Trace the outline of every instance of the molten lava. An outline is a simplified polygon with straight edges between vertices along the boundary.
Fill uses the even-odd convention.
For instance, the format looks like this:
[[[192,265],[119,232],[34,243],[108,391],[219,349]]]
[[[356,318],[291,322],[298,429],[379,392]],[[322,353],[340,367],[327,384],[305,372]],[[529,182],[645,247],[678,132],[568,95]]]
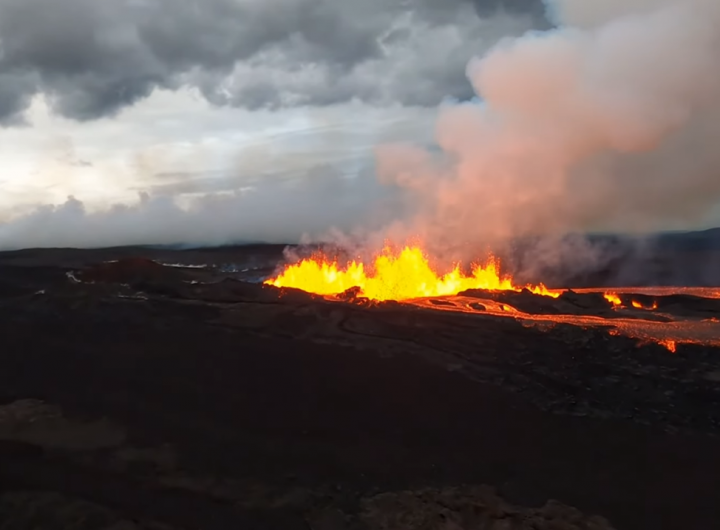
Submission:
[[[613,293],[606,293],[605,295],[604,293],[604,298],[614,306],[618,307],[623,305],[623,303],[621,299],[617,294]]]
[[[295,288],[321,295],[346,295],[337,298],[345,301],[356,297],[378,300],[403,300],[406,304],[436,311],[478,314],[517,319],[524,325],[546,326],[561,323],[583,328],[612,327],[610,334],[620,334],[637,339],[643,344],[651,342],[658,343],[671,352],[677,352],[681,344],[720,346],[720,330],[716,317],[707,318],[708,306],[720,297],[715,290],[696,288],[618,288],[601,294],[612,306],[613,314],[608,316],[606,304],[596,304],[598,291],[594,289],[577,289],[571,297],[560,298],[560,290],[549,291],[543,284],[522,286],[509,275],[501,273],[499,261],[492,257],[480,265],[474,265],[469,272],[457,267],[445,274],[435,269],[419,247],[411,246],[397,250],[386,248],[367,263],[358,261],[340,262],[321,253],[284,267],[275,278],[269,279],[264,283],[277,287]],[[707,302],[698,309],[690,298],[682,314],[674,314],[673,306],[652,298],[674,295],[679,292],[697,298],[705,298]],[[526,288],[534,294],[559,299],[541,301],[528,296],[503,296],[496,291],[519,291]],[[661,315],[649,314],[661,306],[665,309]],[[590,295],[575,303],[575,297]],[[441,303],[433,297],[444,297]],[[720,300],[715,307],[720,311]]]
[[[603,295],[606,300],[612,304],[614,308],[620,308],[624,307],[623,301],[617,293],[608,292]],[[657,301],[654,301],[652,306],[648,307],[643,306],[639,301],[635,300],[631,300],[631,306],[636,309],[656,310],[658,307]]]
[[[677,343],[675,340],[667,339],[663,339],[658,341],[658,343],[668,349],[670,352],[675,353],[677,352]]]
[[[337,261],[320,255],[289,265],[276,277],[264,283],[278,287],[289,287],[323,295],[340,294],[352,288],[359,288],[363,297],[376,300],[407,300],[416,298],[452,295],[470,289],[521,291],[524,287],[535,294],[557,298],[560,294],[549,291],[543,284],[535,285],[517,286],[509,275],[501,275],[499,261],[492,256],[484,265],[473,265],[471,275],[464,274],[458,265],[448,273],[441,275],[434,271],[420,247],[405,247],[398,253],[387,247],[376,256],[369,271],[363,263],[352,261],[342,268]]]

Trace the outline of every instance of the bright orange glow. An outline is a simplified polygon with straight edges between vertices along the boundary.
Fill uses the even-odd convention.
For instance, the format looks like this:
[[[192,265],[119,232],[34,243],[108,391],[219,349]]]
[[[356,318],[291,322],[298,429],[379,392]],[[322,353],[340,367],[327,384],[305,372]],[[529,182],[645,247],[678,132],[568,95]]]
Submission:
[[[457,265],[450,273],[440,275],[431,268],[427,258],[419,247],[409,246],[397,252],[387,247],[373,259],[372,273],[367,273],[364,264],[353,261],[341,268],[337,262],[321,255],[288,266],[275,278],[264,283],[278,287],[289,287],[323,295],[339,294],[357,286],[364,297],[376,300],[406,300],[416,298],[452,295],[468,289],[501,290],[521,291],[523,287],[515,285],[511,277],[501,275],[499,261],[492,256],[484,265],[474,265],[470,275],[464,274]],[[559,293],[550,292],[544,284],[523,286],[535,294],[557,298]]]
[[[613,306],[618,307],[623,305],[622,301],[618,295],[614,293],[604,293],[604,298],[613,305]]]
[[[633,300],[631,303],[634,308],[639,309],[656,310],[658,306],[658,305],[657,301],[653,301],[653,302],[652,306],[645,308],[640,302]]]
[[[666,348],[671,352],[675,354],[677,349],[677,345],[675,340],[665,339],[666,340],[661,340],[657,342]]]

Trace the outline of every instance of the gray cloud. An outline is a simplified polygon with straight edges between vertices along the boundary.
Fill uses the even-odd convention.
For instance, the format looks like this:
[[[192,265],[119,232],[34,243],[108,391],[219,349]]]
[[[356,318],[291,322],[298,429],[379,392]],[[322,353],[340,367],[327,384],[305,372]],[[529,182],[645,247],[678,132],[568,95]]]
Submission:
[[[207,193],[186,196],[182,205],[177,193],[193,191],[172,186],[154,189],[152,194],[141,193],[139,203],[132,205],[115,205],[101,211],[89,211],[81,200],[70,196],[64,204],[40,206],[25,215],[0,225],[0,249],[65,246],[85,248],[132,244],[220,244],[248,241],[259,241],[284,243],[298,241],[305,235],[321,236],[332,229],[349,231],[357,224],[378,228],[401,214],[405,206],[401,195],[380,187],[369,170],[353,178],[341,177],[332,166],[316,165],[300,179],[278,178],[253,180],[250,188],[223,190],[219,187]],[[198,186],[208,190],[207,182]]]
[[[110,115],[150,94],[155,88],[176,88],[182,85],[196,85],[212,103],[253,108],[314,104],[323,105],[354,99],[377,103],[437,104],[444,96],[471,97],[472,90],[462,71],[467,60],[507,33],[518,33],[536,25],[541,16],[542,0],[354,0],[346,3],[327,0],[202,0],[0,0],[0,122],[17,124],[34,93],[45,93],[56,112],[82,121]]]
[[[14,72],[10,71],[4,72],[0,71],[0,124],[7,125],[18,125],[24,123],[23,112],[30,102],[31,95],[36,89],[36,84],[33,76],[23,72]]]

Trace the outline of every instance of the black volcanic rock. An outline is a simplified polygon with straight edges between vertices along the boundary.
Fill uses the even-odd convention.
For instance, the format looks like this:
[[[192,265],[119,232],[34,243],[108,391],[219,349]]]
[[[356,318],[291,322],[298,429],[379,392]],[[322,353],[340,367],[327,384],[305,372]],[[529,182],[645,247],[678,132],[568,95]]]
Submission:
[[[613,306],[601,293],[577,293],[571,290],[567,290],[562,293],[557,301],[566,302],[578,308],[592,311],[593,312],[600,312]]]
[[[115,261],[96,264],[78,272],[75,276],[80,280],[86,282],[129,284],[140,282],[175,282],[185,280],[187,276],[175,268],[164,266],[152,260],[144,258],[126,258]]]
[[[675,353],[658,344],[624,335],[623,327],[635,323],[608,320],[620,310],[592,319],[575,319],[577,325],[512,313],[497,317],[496,302],[559,315],[592,312],[601,298],[571,293],[556,300],[526,292],[476,293],[478,298],[438,300],[458,307],[416,302],[352,303],[244,281],[214,265],[212,252],[160,250],[113,264],[92,264],[130,251],[114,249],[106,251],[31,251],[0,259],[0,279],[21,287],[27,295],[0,297],[0,405],[7,406],[0,422],[0,522],[13,530],[29,528],[257,529],[328,528],[434,528],[472,530],[483,528],[607,529],[608,522],[585,514],[599,513],[619,527],[637,530],[713,528],[720,516],[718,472],[720,465],[719,349],[705,344],[678,344]],[[658,297],[659,312],[695,311],[688,319],[672,322],[679,327],[709,319],[717,300]],[[252,262],[253,257],[240,248],[223,250],[220,263]],[[198,271],[160,265],[164,262],[208,264]],[[77,283],[65,277],[70,270],[91,272]],[[627,309],[645,323],[654,311]],[[496,496],[476,484],[493,484],[501,490]]]
[[[335,296],[337,299],[349,302],[357,300],[358,298],[362,296],[362,289],[357,286],[350,288],[343,292]]]
[[[602,517],[585,515],[578,510],[555,501],[549,501],[540,509],[531,509],[514,506],[499,497],[493,489],[485,486],[429,489],[414,491],[390,492],[362,500],[363,511],[361,517],[368,530],[412,530],[438,528],[460,530],[491,529],[514,530],[538,529],[553,530],[613,530],[612,525]]]

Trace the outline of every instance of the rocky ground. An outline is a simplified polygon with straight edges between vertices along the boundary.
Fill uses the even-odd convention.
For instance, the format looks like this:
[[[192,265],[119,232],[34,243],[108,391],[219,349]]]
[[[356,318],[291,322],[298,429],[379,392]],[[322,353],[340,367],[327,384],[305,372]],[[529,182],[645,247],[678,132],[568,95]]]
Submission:
[[[283,247],[248,247],[190,252],[140,249],[18,251],[0,256],[0,528],[162,528],[459,529],[711,529],[720,518],[720,349],[706,344],[681,344],[674,355],[661,345],[614,333],[612,327],[552,323],[534,326],[513,315],[503,317],[483,309],[462,313],[444,306],[331,301],[296,291],[280,291],[254,283],[274,269]],[[715,319],[716,301],[666,300],[668,314],[706,320]],[[485,298],[521,307],[526,314],[543,313],[536,300],[513,296]],[[598,314],[571,296],[555,303],[574,305],[577,315]]]

